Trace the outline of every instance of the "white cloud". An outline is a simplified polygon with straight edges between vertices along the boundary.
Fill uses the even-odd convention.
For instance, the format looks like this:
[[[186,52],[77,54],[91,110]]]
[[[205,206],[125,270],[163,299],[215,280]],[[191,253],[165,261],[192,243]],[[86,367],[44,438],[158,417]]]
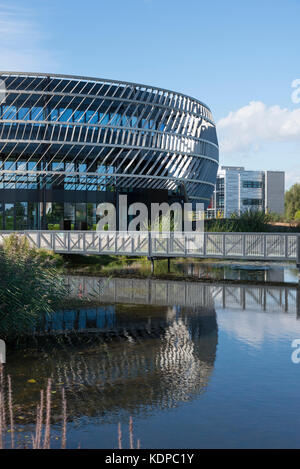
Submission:
[[[37,19],[31,10],[17,7],[10,4],[6,4],[0,3],[0,34],[1,38],[0,49],[0,70],[25,71],[42,71],[43,68],[50,70],[56,67],[56,62],[53,58],[51,53],[42,45],[45,38],[44,34],[39,28]]]
[[[257,348],[261,347],[264,342],[272,339],[272,341],[280,340],[290,344],[294,338],[300,337],[300,323],[296,319],[295,314],[278,313],[249,311],[247,315],[239,311],[233,311],[229,310],[218,311],[218,326],[222,329],[233,335],[239,340],[253,347]]]
[[[263,102],[257,101],[252,101],[247,105],[235,111],[231,111],[227,117],[221,119],[217,124],[218,133],[220,142],[220,148],[222,153],[244,153],[252,150],[257,151],[262,143],[267,142],[285,142],[300,141],[300,108],[292,110],[275,105],[268,108]]]
[[[289,189],[293,184],[298,183],[300,182],[300,167],[299,165],[290,170],[287,170],[285,174],[285,178],[286,188]]]

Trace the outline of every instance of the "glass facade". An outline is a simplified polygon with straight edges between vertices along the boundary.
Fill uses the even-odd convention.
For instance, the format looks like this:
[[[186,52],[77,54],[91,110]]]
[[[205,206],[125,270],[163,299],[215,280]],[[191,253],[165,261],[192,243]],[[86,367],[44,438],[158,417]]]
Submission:
[[[15,221],[14,213],[14,204],[6,204],[8,203],[4,204],[4,219],[5,229],[10,230],[14,229],[14,219]]]
[[[34,190],[42,188],[46,184],[48,189],[52,188],[67,190],[105,191],[111,184],[111,179],[110,175],[114,172],[115,167],[111,165],[95,164],[93,170],[94,175],[89,175],[87,169],[87,165],[80,163],[72,163],[61,161],[49,162],[29,161],[31,162],[21,161],[17,163],[10,161],[3,162],[0,157],[0,170],[2,170],[0,181],[0,189],[29,189]],[[44,171],[52,172],[52,177],[48,177],[49,181],[47,181],[47,175],[37,174]]]
[[[262,188],[262,182],[260,181],[243,181],[243,188]]]
[[[0,229],[9,230],[17,230],[38,229],[39,211],[39,203],[17,202],[15,203],[0,203]]]
[[[175,198],[182,200],[187,197],[192,203],[201,202],[208,205],[215,184],[218,165],[219,151],[215,125],[210,109],[198,100],[179,93],[140,84],[71,76],[9,72],[0,72],[0,78],[5,84],[5,101],[0,104],[0,224],[7,229],[27,229],[67,227],[71,229],[87,229],[95,227],[95,204],[107,200],[111,201],[117,193],[136,194],[138,200],[142,191],[152,191],[155,197],[159,190],[163,200]]]
[[[262,199],[243,199],[243,205],[246,206],[255,206],[262,205]]]
[[[46,204],[46,229],[54,230],[55,229],[69,229],[74,230],[89,229],[91,230],[96,228],[97,219],[96,216],[97,203],[54,203],[50,202]],[[43,203],[18,202],[13,203],[0,203],[0,229],[5,230],[34,230],[41,229],[41,219],[40,215],[43,211]]]
[[[215,199],[216,203],[216,207],[223,209],[224,207],[224,190],[225,186],[224,185],[225,181],[224,178],[222,178],[218,177],[216,183]]]

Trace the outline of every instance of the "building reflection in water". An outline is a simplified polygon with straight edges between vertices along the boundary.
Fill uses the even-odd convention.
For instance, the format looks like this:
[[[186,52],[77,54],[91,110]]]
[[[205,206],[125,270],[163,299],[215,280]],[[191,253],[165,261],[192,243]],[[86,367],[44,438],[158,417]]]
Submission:
[[[71,331],[77,323],[79,334],[94,345],[80,348],[79,353],[73,352],[65,360],[65,355],[59,356],[55,368],[55,379],[65,384],[75,397],[73,404],[76,408],[76,414],[85,414],[87,401],[89,402],[88,411],[91,415],[104,414],[120,408],[134,413],[142,410],[146,411],[154,407],[164,408],[177,405],[178,401],[185,401],[202,392],[207,384],[215,359],[217,343],[217,325],[215,311],[211,309],[184,307],[163,307],[155,308],[144,305],[137,308],[132,305],[108,305],[97,308],[78,311],[66,311],[58,312],[55,319],[55,327],[58,331],[59,322]],[[45,330],[52,330],[52,324],[48,323]]]
[[[36,353],[22,360],[12,357],[8,365],[8,371],[14,378],[25,374],[45,386],[47,377],[51,376],[56,391],[64,384],[67,396],[69,420],[79,417],[100,417],[106,421],[115,421],[122,413],[139,414],[148,414],[156,409],[171,408],[200,394],[205,390],[214,366],[218,336],[215,310],[211,308],[173,306],[123,305],[111,304],[88,309],[59,311],[44,323],[44,330],[38,337],[38,343],[43,355]],[[32,386],[28,388],[28,397],[23,387],[16,386],[14,396],[16,402],[22,394],[22,401],[27,401],[28,407],[27,417],[30,421],[32,394]],[[55,332],[60,334],[61,346],[52,348],[49,339]],[[59,392],[52,397],[59,407]]]
[[[225,308],[265,312],[269,311],[295,314],[299,305],[299,290],[282,287],[222,285],[203,284],[195,282],[119,279],[111,279],[106,283],[103,290],[98,278],[88,277],[67,277],[72,296],[85,296],[101,294],[98,299],[104,302],[95,307],[59,311],[45,322],[37,338],[39,349],[21,360],[18,354],[10,359],[6,367],[15,381],[15,401],[22,400],[28,403],[27,419],[30,417],[33,388],[28,385],[24,390],[24,375],[37,380],[40,387],[45,387],[48,376],[52,377],[54,387],[58,390],[63,384],[66,389],[69,421],[81,417],[101,417],[104,422],[116,422],[122,414],[148,414],[158,409],[171,408],[196,397],[207,389],[215,361],[218,341],[218,332],[216,309]],[[60,348],[51,337],[58,334],[60,338]],[[60,398],[58,392],[52,397],[58,407]]]

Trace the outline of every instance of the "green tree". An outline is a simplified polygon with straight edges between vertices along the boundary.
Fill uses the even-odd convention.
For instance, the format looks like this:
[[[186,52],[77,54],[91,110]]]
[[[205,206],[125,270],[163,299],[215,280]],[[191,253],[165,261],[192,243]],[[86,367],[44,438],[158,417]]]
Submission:
[[[295,215],[294,219],[298,221],[300,221],[300,210],[298,210],[295,214]]]
[[[300,184],[296,182],[285,194],[285,213],[287,218],[290,219],[294,219],[297,211],[300,210]]]

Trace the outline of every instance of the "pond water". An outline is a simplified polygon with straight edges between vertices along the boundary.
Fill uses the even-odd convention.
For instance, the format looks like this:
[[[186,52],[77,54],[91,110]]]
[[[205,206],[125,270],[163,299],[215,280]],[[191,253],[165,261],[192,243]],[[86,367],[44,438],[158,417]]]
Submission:
[[[298,283],[298,270],[295,264],[266,263],[253,261],[250,265],[242,262],[238,263],[234,261],[218,262],[202,262],[198,263],[176,263],[178,270],[187,275],[199,278],[211,278],[217,280],[232,280],[249,281],[272,282],[284,283],[285,282]]]
[[[118,448],[118,424],[121,423],[123,447],[129,447],[129,418],[133,417],[133,436],[135,446],[138,438],[142,448],[300,448],[300,365],[292,362],[292,341],[300,338],[300,312],[299,289],[288,286],[202,284],[198,282],[162,281],[158,280],[111,279],[102,285],[97,278],[69,277],[68,281],[74,296],[100,293],[98,306],[58,311],[51,321],[46,321],[36,343],[26,350],[8,353],[6,370],[12,377],[15,403],[19,434],[28,437],[33,427],[35,409],[39,396],[39,390],[46,387],[48,377],[52,378],[52,393],[54,427],[52,447],[57,447],[60,428],[60,390],[62,386],[66,389],[68,419],[67,448]],[[51,340],[53,332],[59,335],[59,345]]]

